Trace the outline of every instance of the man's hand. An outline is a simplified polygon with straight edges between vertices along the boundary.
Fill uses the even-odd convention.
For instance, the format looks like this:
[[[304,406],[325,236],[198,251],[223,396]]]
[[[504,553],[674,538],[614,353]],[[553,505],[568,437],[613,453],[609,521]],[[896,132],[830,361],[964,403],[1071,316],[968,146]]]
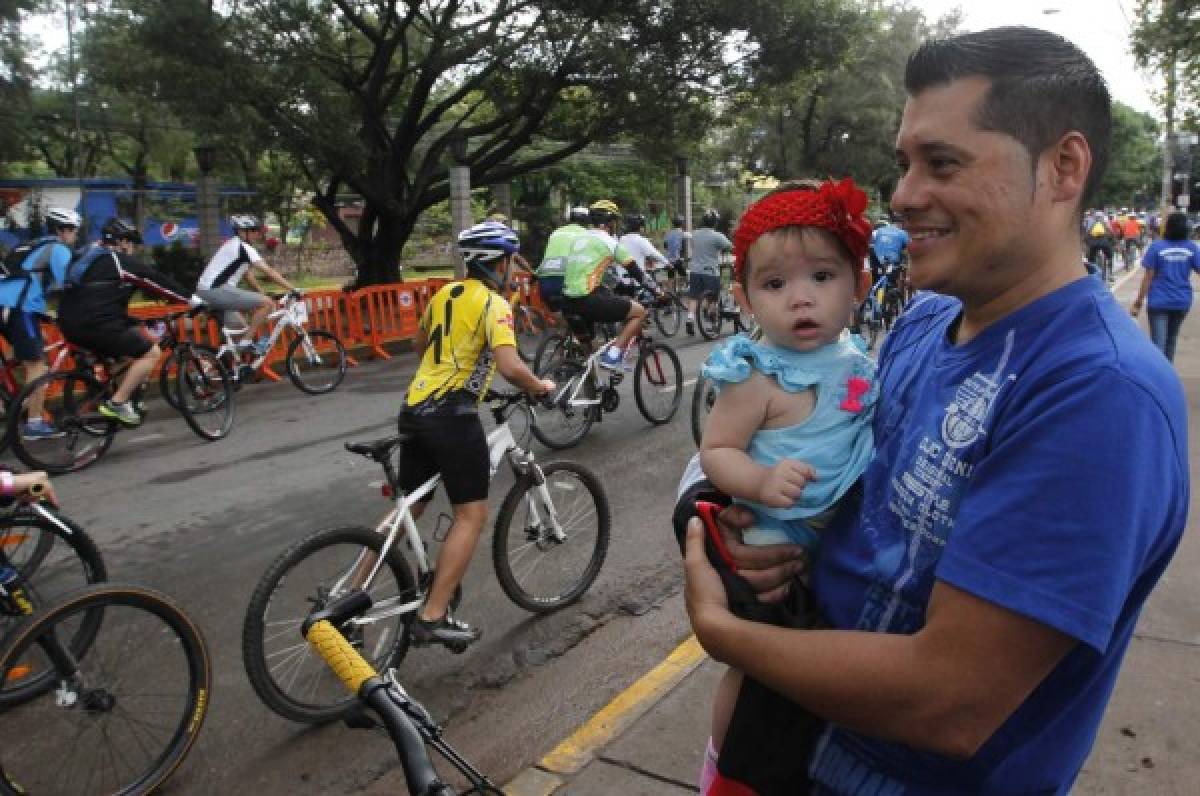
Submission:
[[[703,646],[721,622],[732,618],[724,586],[719,575],[708,560],[705,549],[703,524],[699,518],[693,518],[687,526],[685,553],[685,599],[690,621],[698,638]]]
[[[754,524],[754,514],[750,509],[735,504],[724,509],[718,516],[718,527],[740,576],[746,580],[757,593],[759,601],[766,603],[777,602],[785,598],[789,592],[792,580],[805,574],[808,569],[807,553],[802,546],[791,544],[753,546],[742,543],[742,532]]]
[[[530,392],[531,395],[536,398],[540,398],[554,390],[557,384],[553,381],[548,379],[538,379],[539,388]]]
[[[790,508],[801,495],[806,484],[817,479],[815,470],[809,464],[788,459],[782,459],[771,468],[759,491],[758,502],[773,508]]]

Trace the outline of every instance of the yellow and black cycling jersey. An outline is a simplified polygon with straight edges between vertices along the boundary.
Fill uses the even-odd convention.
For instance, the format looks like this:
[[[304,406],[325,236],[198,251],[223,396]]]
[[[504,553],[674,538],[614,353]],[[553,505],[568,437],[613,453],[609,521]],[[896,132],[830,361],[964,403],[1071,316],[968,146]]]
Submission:
[[[512,313],[507,301],[477,279],[467,279],[443,286],[430,301],[419,323],[427,342],[419,366],[408,389],[405,403],[407,412],[418,414],[460,414],[475,411],[491,380],[495,368],[493,350],[502,345],[515,346]]]

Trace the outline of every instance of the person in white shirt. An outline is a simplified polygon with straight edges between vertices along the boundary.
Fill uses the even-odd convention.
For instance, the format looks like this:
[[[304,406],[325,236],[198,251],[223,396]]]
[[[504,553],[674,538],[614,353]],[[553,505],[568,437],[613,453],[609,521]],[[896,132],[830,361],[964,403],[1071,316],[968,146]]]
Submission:
[[[642,234],[646,223],[645,216],[641,214],[634,214],[625,216],[625,224],[626,232],[620,239],[620,243],[636,261],[639,268],[648,276],[653,277],[654,272],[661,268],[669,266],[669,260]]]
[[[260,335],[275,302],[262,291],[254,272],[258,271],[272,281],[290,291],[296,290],[280,273],[265,262],[251,244],[262,237],[262,224],[254,215],[234,215],[229,219],[236,235],[227,241],[215,252],[201,275],[196,288],[196,295],[213,309],[219,310],[252,312],[246,339],[256,341],[254,345],[258,354],[266,354],[267,339]],[[254,290],[237,287],[244,275]]]

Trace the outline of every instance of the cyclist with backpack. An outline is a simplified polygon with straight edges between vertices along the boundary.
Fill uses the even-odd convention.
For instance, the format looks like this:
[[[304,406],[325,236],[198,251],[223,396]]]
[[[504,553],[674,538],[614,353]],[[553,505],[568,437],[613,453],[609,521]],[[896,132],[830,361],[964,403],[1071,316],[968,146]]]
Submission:
[[[6,275],[0,280],[0,331],[13,348],[14,357],[23,364],[25,383],[29,383],[47,372],[40,321],[46,314],[46,292],[61,286],[68,265],[72,258],[72,249],[81,221],[79,214],[72,210],[52,206],[47,212],[45,222],[49,234],[17,247],[4,262]],[[52,438],[62,434],[43,418],[44,389],[29,397],[29,416],[22,433],[27,439]]]
[[[1103,213],[1096,213],[1086,224],[1085,240],[1087,251],[1086,259],[1099,267],[1098,255],[1102,253],[1106,258],[1105,266],[1100,268],[1102,277],[1107,281],[1110,276],[1115,250],[1115,235],[1110,224]]]
[[[542,299],[549,308],[556,312],[561,311],[567,258],[570,253],[574,240],[579,236],[586,234],[585,224],[589,223],[590,214],[587,207],[580,206],[570,209],[569,223],[554,230],[548,239],[541,264],[534,272],[538,282],[538,289]]]
[[[101,239],[82,250],[67,268],[58,313],[59,326],[65,338],[71,343],[103,356],[130,359],[130,363],[111,399],[100,404],[99,413],[128,427],[139,426],[143,419],[130,399],[136,389],[148,379],[162,353],[153,334],[142,321],[128,316],[128,304],[135,291],[140,289],[155,297],[178,303],[187,303],[187,289],[134,256],[134,247],[142,242],[141,235],[132,224],[118,218],[111,218],[103,225]]]

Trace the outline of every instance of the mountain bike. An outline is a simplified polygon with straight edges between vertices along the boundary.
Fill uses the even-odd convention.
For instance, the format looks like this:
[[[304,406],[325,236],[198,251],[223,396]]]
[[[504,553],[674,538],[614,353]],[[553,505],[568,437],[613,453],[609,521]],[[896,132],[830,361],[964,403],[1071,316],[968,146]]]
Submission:
[[[882,274],[870,288],[866,297],[855,312],[855,321],[857,328],[867,345],[867,350],[873,350],[882,335],[891,329],[902,310],[902,294],[900,285],[903,277],[904,265],[887,263]]]
[[[101,554],[84,530],[52,507],[35,499],[15,501],[0,509],[0,579],[10,590],[19,588],[22,600],[19,611],[0,611],[0,639],[4,638],[30,614],[45,607],[61,596],[80,587],[107,580],[107,570]],[[45,692],[53,686],[52,672],[29,670],[20,676],[0,679],[0,704],[28,699]],[[94,635],[98,618],[76,624],[69,642],[70,648],[80,655]]]
[[[0,614],[25,618],[0,644],[0,680],[7,685],[0,693],[0,793],[61,794],[65,796],[150,793],[176,770],[194,743],[208,710],[211,676],[209,656],[201,632],[172,600],[159,593],[138,586],[101,583],[71,592],[52,604],[29,612],[25,591],[19,581],[0,585]],[[35,679],[39,687],[19,691],[17,686]]]
[[[726,321],[730,321],[736,333],[745,333],[750,331],[753,325],[751,320],[734,299],[730,287],[732,276],[732,265],[722,265],[722,286],[719,292],[708,291],[701,296],[697,305],[696,324],[702,337],[707,340],[715,340],[720,336],[722,327]]]
[[[129,363],[99,356],[68,343],[67,347],[74,359],[73,369],[48,372],[23,388],[8,419],[9,433],[15,454],[28,466],[55,474],[79,471],[95,462],[107,452],[121,424],[98,413],[101,403],[111,398]],[[205,346],[178,339],[173,324],[185,315],[195,316],[196,309],[166,315],[163,335],[158,344],[169,354],[159,375],[159,389],[165,401],[179,411],[193,432],[208,442],[224,438],[232,427],[234,416],[233,385],[229,374],[216,358],[215,352]],[[24,424],[32,395],[44,389],[44,414],[59,434],[52,437],[27,437]],[[142,405],[145,388],[140,386],[133,394],[134,405]]]
[[[216,351],[216,355],[231,374],[234,388],[238,389],[265,365],[271,350],[282,337],[288,341],[285,359],[286,371],[293,384],[307,394],[323,394],[333,391],[343,381],[347,365],[347,352],[335,333],[325,330],[307,328],[308,308],[302,294],[292,290],[280,297],[277,308],[268,315],[270,330],[264,352],[258,353],[252,340],[248,338],[249,327],[241,313],[201,308],[214,316],[220,325],[223,341]]]
[[[346,717],[356,704],[297,634],[307,614],[358,588],[371,595],[374,607],[342,628],[373,665],[383,670],[399,665],[409,649],[411,624],[433,580],[433,559],[411,513],[411,506],[429,497],[441,479],[439,474],[405,496],[398,483],[397,456],[407,436],[402,434],[370,442],[345,444],[347,450],[377,462],[386,474],[382,493],[395,504],[374,529],[353,525],[317,531],[294,544],[270,565],[255,588],[246,612],[242,638],[243,661],[253,688],[266,705],[281,716],[299,722],[318,723]],[[491,476],[506,460],[516,481],[504,498],[494,524],[492,562],[503,591],[515,604],[535,614],[556,611],[578,600],[596,580],[606,556],[611,526],[609,503],[599,479],[587,468],[569,461],[538,465],[533,454],[517,446],[509,426],[507,408],[528,401],[523,395],[489,392],[485,397],[497,426],[488,435]],[[413,552],[415,574],[399,542]],[[457,606],[461,587],[450,605]]]
[[[370,595],[361,590],[353,590],[306,617],[299,629],[313,652],[319,656],[361,706],[377,713],[394,744],[401,762],[408,791],[417,796],[454,796],[455,790],[441,781],[432,763],[427,747],[432,747],[464,776],[470,785],[467,795],[502,796],[503,792],[473,766],[445,740],[441,729],[422,705],[406,693],[393,668],[382,677],[343,633],[354,635],[354,622],[367,615],[374,605]],[[351,728],[370,728],[375,726],[374,718],[362,713],[346,720]]]
[[[585,436],[593,423],[601,421],[604,413],[611,413],[620,406],[620,397],[616,389],[624,378],[624,372],[600,368],[598,361],[603,345],[593,352],[596,331],[591,323],[576,315],[566,314],[568,332],[549,336],[543,343],[535,360],[535,372],[556,382],[556,390],[547,400],[548,408],[535,408],[532,429],[534,436],[550,449],[563,449],[575,445]],[[682,399],[682,367],[676,353],[669,345],[655,341],[645,333],[644,326],[626,352],[627,359],[636,353],[634,372],[634,396],[637,407],[645,419],[657,426],[671,421]]]
[[[17,370],[24,364],[0,350],[0,453],[10,445],[8,417],[22,385],[17,379]],[[61,340],[45,345],[44,350],[48,364],[48,371],[62,370],[66,365],[70,354],[65,341]]]
[[[539,308],[533,306],[529,303],[531,283],[527,282],[523,284],[514,284],[507,298],[512,309],[514,329],[519,357],[526,362],[532,362],[538,347],[552,323],[545,313]]]

